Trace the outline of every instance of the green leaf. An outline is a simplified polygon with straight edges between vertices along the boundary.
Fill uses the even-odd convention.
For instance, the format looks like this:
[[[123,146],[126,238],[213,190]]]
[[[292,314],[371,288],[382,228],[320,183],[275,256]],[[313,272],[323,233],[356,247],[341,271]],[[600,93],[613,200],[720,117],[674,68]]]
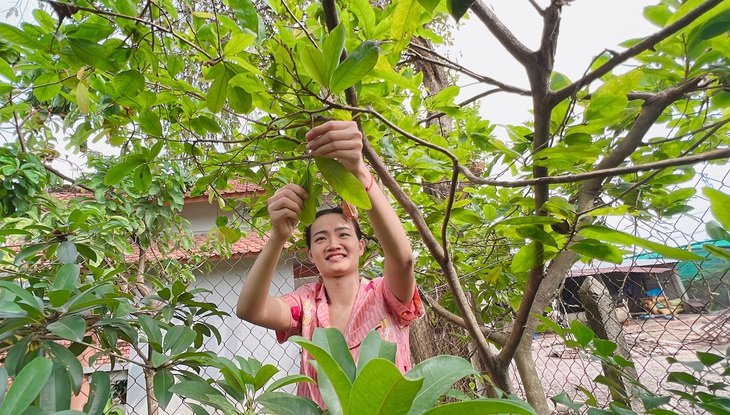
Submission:
[[[322,45],[322,76],[326,83],[325,85],[330,89],[332,88],[333,75],[338,67],[345,43],[346,37],[346,31],[344,23],[341,22],[328,34]]]
[[[37,100],[42,102],[51,100],[61,92],[62,86],[58,76],[55,72],[49,72],[39,75],[34,81],[34,86],[33,93]],[[5,62],[1,58],[0,62]]]
[[[247,114],[251,112],[253,108],[252,103],[252,95],[242,88],[235,86],[229,86],[227,94],[228,102],[229,106],[235,113],[242,114]]]
[[[412,380],[405,378],[394,364],[384,359],[377,358],[370,361],[365,365],[352,386],[347,414],[370,415],[384,414],[395,415],[404,415],[408,413],[417,394],[424,383],[424,379],[420,378]]]
[[[628,99],[626,95],[620,95],[608,93],[598,94],[591,99],[586,110],[586,118],[590,120],[593,119],[607,118],[616,116],[624,110],[628,104]]]
[[[222,393],[210,385],[203,381],[186,381],[184,380],[177,383],[170,388],[171,392],[182,396],[188,398],[196,400],[204,404],[209,405],[227,412],[224,413],[237,413],[236,408],[224,397]]]
[[[585,347],[595,338],[594,332],[578,320],[573,320],[571,323],[570,332],[571,332],[580,346]]]
[[[235,55],[243,51],[247,48],[252,45],[256,37],[250,33],[239,33],[232,36],[229,42],[226,43],[223,50],[223,56],[227,57]]]
[[[678,248],[670,247],[654,242],[649,241],[623,232],[596,225],[582,226],[578,233],[582,237],[597,239],[602,241],[630,247],[635,245],[650,250],[663,256],[669,258],[692,261],[703,260],[703,258],[686,250]]]
[[[76,99],[79,109],[84,115],[88,115],[90,111],[90,99],[89,95],[88,88],[83,82],[78,82],[76,89]]]
[[[372,38],[375,29],[376,17],[371,4],[368,0],[352,0],[347,3],[347,6],[358,19],[359,27],[363,30],[365,38]]]
[[[40,408],[47,413],[59,411],[69,410],[71,402],[71,397],[72,393],[67,372],[63,364],[54,361],[51,374],[49,378],[40,393]]]
[[[343,334],[339,330],[333,329],[322,329],[314,331],[312,338],[312,342],[327,352],[335,361],[348,377],[351,383],[356,379],[357,369],[345,338]]]
[[[37,40],[37,37],[30,34],[14,26],[4,23],[0,23],[0,37],[1,37],[10,42],[38,50],[45,50],[48,45],[45,45]]]
[[[296,374],[294,375],[290,375],[276,380],[269,385],[266,389],[266,391],[270,392],[291,384],[296,383],[302,382],[311,383],[316,383],[315,381],[307,376],[300,374]]]
[[[133,161],[131,160],[118,163],[111,166],[105,176],[104,181],[105,186],[113,186],[119,184],[125,178],[131,175],[132,171],[140,166],[140,161]]]
[[[726,230],[730,230],[730,196],[711,188],[704,188],[703,191],[704,195],[709,198],[711,205],[711,209],[713,214],[718,221],[724,228]]]
[[[185,326],[172,326],[167,332],[164,338],[163,344],[164,346],[163,350],[168,352],[168,349],[173,356],[183,352],[191,345],[195,339],[196,335],[195,331]]]
[[[172,398],[173,394],[170,389],[174,384],[174,375],[167,369],[158,371],[154,376],[153,381],[154,396],[160,407],[164,410],[168,405]]]
[[[27,409],[40,393],[51,375],[53,367],[53,363],[49,360],[39,357],[31,360],[16,377],[10,387],[0,407],[0,415],[16,415],[21,414]]]
[[[551,398],[551,400],[557,404],[563,405],[571,409],[577,413],[580,413],[581,408],[584,406],[584,403],[578,402],[573,401],[567,393],[564,392]]]
[[[16,376],[22,368],[30,343],[33,339],[33,336],[28,335],[21,338],[11,347],[6,356],[3,363],[7,368],[10,376]]]
[[[113,79],[112,82],[117,93],[129,97],[136,97],[145,87],[145,78],[141,73],[135,70],[129,70],[118,73]]]
[[[315,402],[310,399],[296,396],[289,393],[279,392],[266,392],[256,399],[256,402],[271,413],[282,415],[321,415],[322,411]]]
[[[408,414],[413,415],[420,414],[426,411],[435,405],[439,398],[447,392],[454,383],[465,376],[478,373],[468,361],[458,356],[444,355],[440,355],[428,359],[418,364],[405,374],[405,378],[413,380],[420,378],[424,379],[423,386],[417,394],[415,398],[412,406]]]
[[[519,250],[512,259],[511,268],[512,272],[517,273],[527,271],[539,266],[541,262],[538,254],[537,243],[533,241]]]
[[[6,390],[8,383],[8,375],[7,371],[4,366],[0,366],[0,408],[6,395]]]
[[[543,243],[543,244],[557,248],[557,243],[554,238],[541,227],[537,226],[521,226],[516,229],[518,235],[525,238],[528,238],[534,241],[538,241]]]
[[[316,156],[314,160],[322,176],[343,199],[360,209],[369,210],[373,208],[368,195],[364,187],[356,177],[337,161],[332,159]]]
[[[502,414],[525,415],[536,415],[535,410],[528,404],[521,401],[509,399],[477,399],[479,400],[466,401],[446,404],[438,406],[424,413],[424,415],[451,415],[455,414],[464,415],[483,415]]]
[[[584,239],[572,244],[567,248],[572,251],[588,257],[607,261],[618,264],[622,264],[623,260],[620,250],[613,246],[608,244],[606,244],[594,239]]]
[[[312,342],[300,336],[291,336],[290,341],[298,344],[304,349],[312,355],[315,360],[318,373],[320,388],[325,403],[333,414],[342,414],[342,408],[347,408],[352,385],[347,375],[327,351],[318,346]],[[327,389],[323,388],[322,382],[329,382],[334,392],[335,396],[330,396]]]
[[[44,244],[36,244],[21,248],[17,255],[15,256],[14,261],[14,265],[19,265],[21,261],[34,256],[38,253],[44,251],[48,246]]]
[[[228,83],[230,78],[228,70],[224,70],[214,80],[208,91],[206,98],[206,106],[211,112],[216,113],[221,111],[226,101],[228,87]]]
[[[156,112],[151,110],[141,111],[138,116],[140,129],[145,133],[150,136],[155,137],[161,137],[163,133],[162,124],[159,116]]]
[[[57,254],[59,261],[63,264],[75,264],[77,260],[78,252],[75,244],[71,241],[66,240],[60,243],[57,249]]]
[[[108,59],[108,54],[106,48],[100,45],[95,42],[80,38],[66,37],[71,47],[71,50],[75,56],[88,65],[105,71],[114,72],[116,71],[116,67],[112,61]]]
[[[147,337],[150,344],[154,345],[158,345],[162,346],[163,340],[161,331],[158,322],[153,318],[145,314],[140,314],[138,318],[139,323]]]
[[[44,341],[44,347],[54,359],[63,364],[65,368],[64,374],[70,382],[68,383],[71,390],[76,394],[80,392],[82,385],[84,376],[83,372],[83,368],[79,358],[66,347],[64,347],[57,343],[52,341]]]
[[[703,244],[703,248],[708,252],[714,256],[725,260],[730,262],[730,250],[723,248],[710,244]]]
[[[711,239],[718,240],[725,240],[730,241],[730,233],[721,226],[718,222],[712,220],[707,222],[705,227],[708,235]]]
[[[396,5],[392,18],[391,31],[391,36],[395,43],[393,54],[404,49],[410,41],[413,34],[418,26],[422,7],[418,1],[414,0],[399,0]]]
[[[368,40],[359,45],[335,70],[331,78],[330,89],[332,93],[339,93],[360,81],[366,75],[374,68],[378,60],[379,48],[378,43],[372,40]]]
[[[78,283],[80,274],[80,265],[73,263],[65,263],[59,270],[54,281],[53,286],[53,290],[64,290],[73,291]]]
[[[383,340],[377,331],[370,331],[362,342],[359,349],[359,355],[357,365],[357,370],[358,374],[366,364],[371,360],[377,358],[385,359],[391,362],[395,363],[397,348],[397,344]]]
[[[229,0],[228,3],[234,12],[237,19],[242,28],[251,30],[254,33],[258,33],[259,29],[259,17],[254,4],[251,0]]]
[[[706,41],[715,37],[722,35],[726,35],[730,29],[730,10],[725,9],[719,13],[700,25],[696,27],[689,33],[688,38],[687,48],[693,56],[697,56],[707,49],[707,45]]]
[[[324,58],[322,52],[311,45],[306,45],[301,49],[300,57],[304,70],[308,76],[325,88],[329,88],[329,77],[326,76],[324,65]]]
[[[436,8],[439,4],[441,0],[418,0],[418,1],[424,9],[430,13],[432,13]]]
[[[72,315],[68,315],[48,325],[47,328],[50,332],[62,338],[78,342],[82,342],[86,329],[86,323],[84,319],[78,316]]]
[[[712,353],[706,352],[696,352],[697,357],[701,363],[705,365],[706,367],[710,367],[716,364],[725,360],[726,358],[722,356]]]
[[[301,187],[309,194],[309,198],[304,201],[304,206],[298,217],[301,222],[306,226],[310,225],[315,221],[318,204],[318,198],[313,193],[313,177],[308,165],[303,174],[303,177],[300,183]]]
[[[102,415],[110,396],[111,384],[109,376],[106,372],[96,371],[91,375],[90,386],[90,393],[87,403],[83,406],[83,411],[89,415]]]
[[[446,4],[449,14],[458,22],[466,13],[474,3],[477,0],[447,0]]]
[[[598,338],[594,338],[593,341],[594,346],[596,355],[603,357],[607,357],[611,355],[617,348],[616,343]]]

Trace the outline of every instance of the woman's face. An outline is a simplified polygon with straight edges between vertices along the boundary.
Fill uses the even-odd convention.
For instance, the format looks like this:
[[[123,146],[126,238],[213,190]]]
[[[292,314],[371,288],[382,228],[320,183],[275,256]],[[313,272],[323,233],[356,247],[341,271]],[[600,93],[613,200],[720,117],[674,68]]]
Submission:
[[[358,239],[353,221],[337,213],[331,213],[320,216],[310,227],[311,237],[311,247],[307,251],[308,257],[317,267],[322,277],[338,277],[352,274],[359,275],[359,259],[364,251],[364,241]]]

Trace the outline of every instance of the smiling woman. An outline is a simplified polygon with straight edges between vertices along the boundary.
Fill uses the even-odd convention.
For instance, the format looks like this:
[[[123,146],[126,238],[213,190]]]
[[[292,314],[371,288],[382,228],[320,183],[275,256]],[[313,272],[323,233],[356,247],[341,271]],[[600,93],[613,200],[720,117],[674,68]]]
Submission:
[[[279,189],[267,202],[272,228],[269,240],[253,266],[242,289],[237,306],[237,315],[242,319],[277,331],[277,341],[282,342],[296,334],[310,340],[316,328],[336,328],[342,332],[354,359],[358,358],[360,344],[369,332],[377,331],[384,340],[397,343],[396,364],[403,374],[411,368],[409,344],[409,323],[424,313],[415,285],[412,250],[399,219],[383,193],[374,181],[362,157],[362,135],[354,122],[330,121],[309,131],[306,136],[308,143],[307,147],[314,156],[337,160],[358,179],[368,195],[372,207],[367,213],[384,255],[384,276],[370,281],[363,281],[360,275],[359,260],[364,251],[365,244],[357,221],[346,216],[341,208],[327,209],[318,212],[314,221],[305,231],[308,258],[316,265],[321,277],[321,282],[304,286],[292,293],[279,297],[268,295],[276,264],[286,242],[292,234],[310,196],[302,186],[289,184]],[[317,385],[301,382],[296,394],[312,399],[325,407]],[[301,372],[316,380],[317,372],[309,362],[312,356],[306,351],[302,351]]]

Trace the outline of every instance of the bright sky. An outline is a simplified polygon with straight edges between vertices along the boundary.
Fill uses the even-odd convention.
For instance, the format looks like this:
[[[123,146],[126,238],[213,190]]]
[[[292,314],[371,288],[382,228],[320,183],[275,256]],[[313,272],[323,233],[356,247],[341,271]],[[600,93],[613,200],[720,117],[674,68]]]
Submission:
[[[585,72],[593,57],[608,49],[620,51],[619,44],[625,40],[648,35],[659,29],[643,19],[643,8],[648,5],[656,4],[658,1],[634,0],[576,0],[563,7],[555,70],[575,81]],[[527,89],[528,84],[524,69],[504,49],[475,16],[463,21],[465,25],[455,37],[452,57],[463,66],[483,75]],[[527,0],[494,0],[485,2],[522,43],[534,51],[539,45],[543,20]],[[482,100],[482,113],[487,119],[500,124],[520,124],[529,119],[530,98],[504,93],[492,95]],[[465,98],[487,89],[483,85],[472,88],[463,88],[461,97]],[[464,86],[467,81],[463,80],[460,86]],[[538,1],[544,5],[547,1]]]

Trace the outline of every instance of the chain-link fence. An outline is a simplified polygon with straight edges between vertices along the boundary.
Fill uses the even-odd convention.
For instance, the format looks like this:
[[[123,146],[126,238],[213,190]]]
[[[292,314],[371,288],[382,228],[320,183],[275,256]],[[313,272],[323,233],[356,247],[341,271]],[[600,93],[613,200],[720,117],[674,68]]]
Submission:
[[[667,356],[685,362],[695,358],[695,352],[717,350],[721,355],[730,339],[730,281],[727,266],[702,249],[705,242],[727,247],[730,242],[711,240],[705,229],[706,223],[713,219],[709,203],[698,189],[710,187],[730,194],[730,186],[725,185],[729,172],[716,166],[705,166],[697,176],[694,186],[698,191],[691,201],[692,212],[651,221],[623,216],[610,225],[616,229],[670,246],[688,248],[708,260],[696,262],[672,260],[655,254],[637,251],[623,264],[594,263],[575,265],[557,295],[550,318],[567,327],[573,320],[586,321],[585,309],[579,294],[580,287],[590,276],[602,282],[615,306],[623,337],[641,383],[651,391],[660,393],[668,388],[667,377],[670,370]],[[216,304],[231,315],[211,322],[220,330],[222,341],[208,340],[203,348],[225,357],[251,357],[279,368],[282,375],[298,373],[300,349],[292,343],[278,344],[272,331],[244,323],[233,314],[242,284],[254,261],[254,256],[243,249],[229,258],[215,261],[211,268],[199,271],[192,287],[210,290],[201,299]],[[538,334],[533,343],[533,356],[547,396],[554,396],[564,392],[577,401],[586,401],[586,391],[595,397],[599,406],[607,404],[611,395],[608,389],[594,380],[602,371],[601,365],[589,356],[566,347],[561,337],[552,332]],[[148,387],[140,367],[130,362],[113,368],[103,361],[87,371],[104,370],[112,373],[114,400],[126,415],[148,415],[146,399]],[[456,354],[468,358],[473,357],[465,331],[429,313],[424,322],[435,327],[430,333],[438,333],[439,338],[418,340],[416,347],[429,346],[421,354]],[[289,292],[308,279],[294,277],[311,274],[302,271],[303,260],[295,255],[289,254],[279,262],[270,293],[277,295]],[[176,397],[161,414],[189,414],[194,413]],[[518,394],[525,398],[516,372],[513,381]],[[693,413],[691,409],[675,403],[676,409],[683,413]],[[465,381],[459,388],[466,391],[476,386]],[[569,413],[565,407],[557,406],[553,413]],[[218,373],[204,373],[216,379]],[[136,360],[131,350],[130,361]],[[677,366],[671,370],[684,370]]]

